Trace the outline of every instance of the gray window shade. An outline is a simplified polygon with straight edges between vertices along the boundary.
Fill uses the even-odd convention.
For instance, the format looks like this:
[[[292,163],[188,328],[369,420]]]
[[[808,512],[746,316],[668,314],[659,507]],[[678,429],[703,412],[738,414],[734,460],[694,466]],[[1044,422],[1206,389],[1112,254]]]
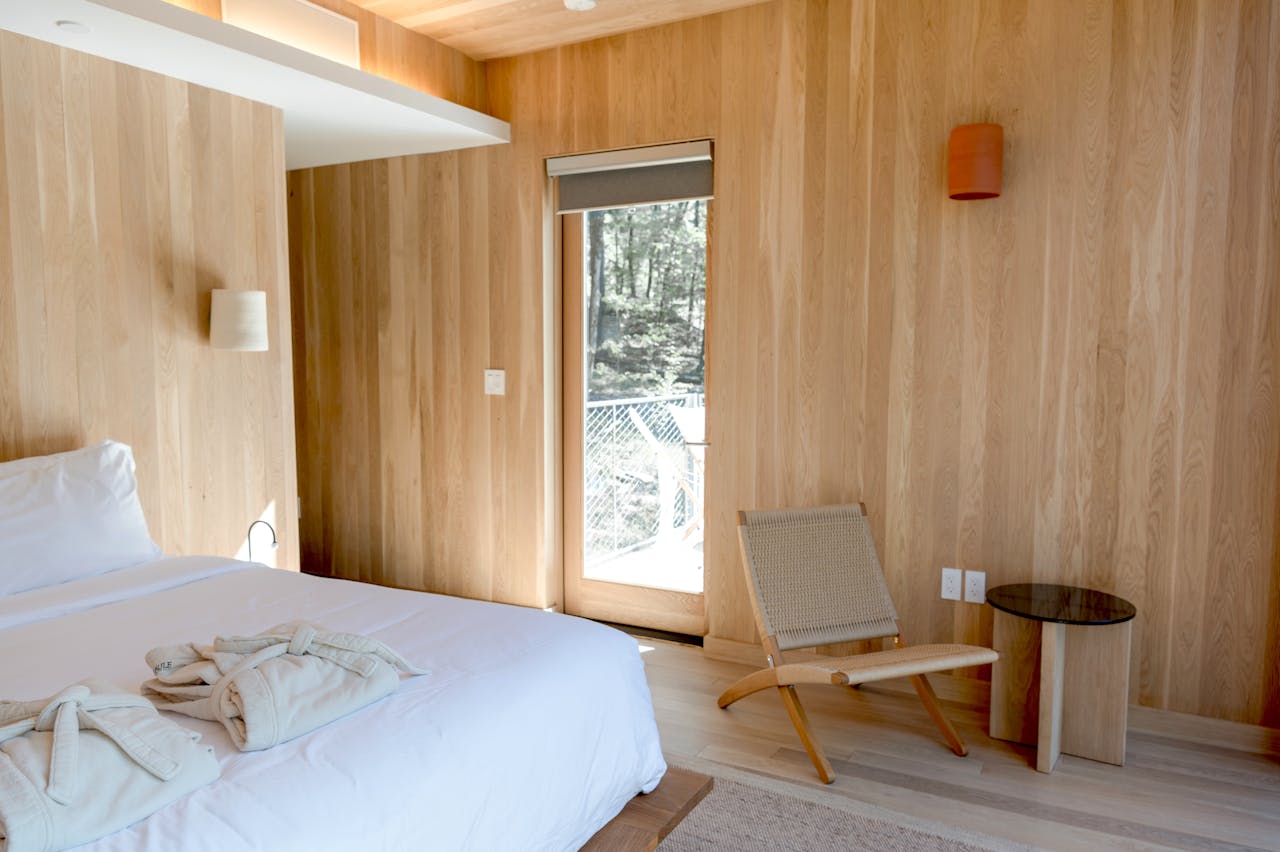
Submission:
[[[548,161],[548,174],[558,177],[558,213],[564,213],[684,200],[712,198],[713,194],[713,171],[710,142],[702,141],[552,159]]]
[[[711,161],[696,162],[568,175],[559,178],[559,195],[558,212],[563,213],[692,199],[712,198],[713,175]]]

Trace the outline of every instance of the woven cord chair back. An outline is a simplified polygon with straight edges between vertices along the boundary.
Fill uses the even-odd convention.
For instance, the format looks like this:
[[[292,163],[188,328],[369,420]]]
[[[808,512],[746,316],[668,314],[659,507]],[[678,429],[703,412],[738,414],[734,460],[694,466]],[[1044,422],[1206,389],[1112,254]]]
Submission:
[[[764,633],[773,636],[780,650],[897,635],[897,615],[887,588],[866,517],[858,504],[817,508],[742,513],[742,542],[748,576],[753,588]]]

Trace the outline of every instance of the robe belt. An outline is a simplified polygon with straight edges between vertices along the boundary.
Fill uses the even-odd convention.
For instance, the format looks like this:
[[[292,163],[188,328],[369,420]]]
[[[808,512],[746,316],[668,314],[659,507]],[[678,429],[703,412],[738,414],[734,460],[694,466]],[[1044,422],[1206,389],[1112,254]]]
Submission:
[[[222,674],[222,678],[228,678],[271,659],[288,654],[296,656],[310,655],[324,659],[363,677],[370,677],[377,667],[375,656],[403,673],[413,675],[426,674],[381,642],[361,635],[323,630],[309,623],[296,622],[256,636],[218,637],[211,646],[193,646],[206,660],[217,654],[232,654],[247,655],[229,670]],[[158,661],[154,668],[155,675],[166,678],[175,677],[175,668],[201,662],[196,657]]]
[[[348,670],[366,677],[372,674],[376,666],[373,656],[379,658],[401,672],[408,674],[424,674],[380,641],[362,635],[323,630],[309,623],[299,622],[275,629],[282,632],[271,632],[249,637],[218,637],[213,644],[214,652],[249,654],[251,659],[262,655],[256,662],[243,668],[253,667],[261,662],[287,653],[295,656],[312,655],[328,660]],[[240,664],[235,669],[243,670]]]
[[[135,763],[164,782],[172,779],[180,769],[180,763],[153,745],[129,727],[110,720],[97,711],[122,708],[154,709],[148,701],[140,696],[121,694],[95,694],[82,683],[67,688],[46,702],[25,702],[24,708],[31,713],[0,727],[0,742],[19,737],[31,731],[52,732],[52,750],[46,791],[51,799],[63,805],[73,804],[79,749],[79,731],[95,730],[110,740]]]

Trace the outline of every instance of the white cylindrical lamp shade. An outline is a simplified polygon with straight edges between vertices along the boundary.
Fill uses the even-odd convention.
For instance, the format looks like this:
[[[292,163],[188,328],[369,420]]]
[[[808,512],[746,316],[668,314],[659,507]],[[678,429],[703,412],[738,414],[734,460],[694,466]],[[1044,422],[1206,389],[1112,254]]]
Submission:
[[[242,291],[215,289],[212,293],[210,327],[211,346],[217,349],[241,351],[268,351],[268,330],[266,291]]]

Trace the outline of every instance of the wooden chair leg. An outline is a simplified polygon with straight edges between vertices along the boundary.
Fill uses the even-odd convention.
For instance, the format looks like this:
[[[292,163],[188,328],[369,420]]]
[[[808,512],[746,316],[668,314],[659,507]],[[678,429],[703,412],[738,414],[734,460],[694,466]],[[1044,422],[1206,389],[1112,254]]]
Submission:
[[[934,722],[946,740],[952,751],[959,756],[964,756],[968,755],[968,749],[949,721],[943,714],[932,686],[924,675],[915,675],[910,678],[920,699]]]
[[[743,697],[779,684],[775,669],[764,669],[752,673],[736,682],[723,692],[718,699],[718,705],[722,710]]]
[[[794,687],[790,686],[779,686],[778,689],[783,702],[794,726],[823,783],[831,784],[835,777],[835,773],[812,729]]]

